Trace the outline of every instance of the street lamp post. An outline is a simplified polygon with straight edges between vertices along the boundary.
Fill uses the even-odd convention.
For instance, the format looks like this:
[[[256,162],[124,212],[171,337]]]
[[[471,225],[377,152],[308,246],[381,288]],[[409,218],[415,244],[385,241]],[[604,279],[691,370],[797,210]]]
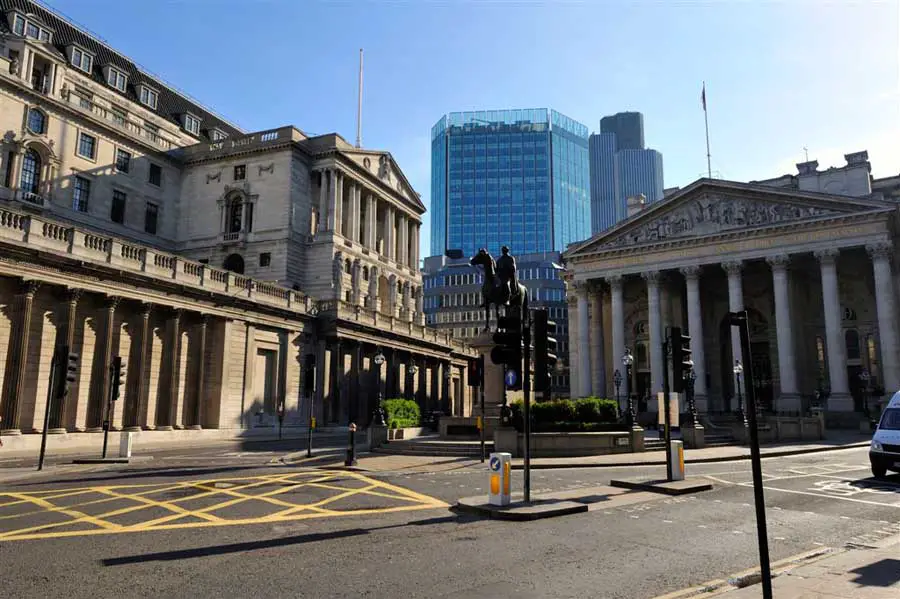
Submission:
[[[411,400],[414,399],[414,378],[418,369],[414,363],[407,368],[407,372],[409,376],[407,392],[407,398]]]
[[[862,399],[863,409],[866,416],[871,422],[871,416],[868,403],[869,389],[869,383],[871,379],[870,375],[867,369],[863,369],[859,374],[859,378],[862,384],[861,389],[863,395]]]
[[[696,406],[694,398],[694,389],[696,378],[696,373],[692,368],[690,371],[685,373],[685,379],[689,412],[690,412],[693,425],[696,425],[698,421]]]
[[[621,372],[616,368],[613,375],[614,384],[616,391],[616,400],[617,408],[621,415],[623,411],[620,400],[620,386],[622,382]]]
[[[633,382],[632,375],[632,367],[634,359],[630,349],[626,347],[625,352],[622,358],[622,361],[625,368],[627,385],[626,389],[627,397],[627,417],[628,425],[633,428],[636,424],[636,416],[634,408],[632,389]]]
[[[738,402],[738,415],[744,427],[748,426],[746,414],[743,404],[743,397],[741,387],[741,379],[743,372],[743,366],[739,360],[735,360],[735,364],[733,368],[733,372],[736,378],[736,386]]]
[[[385,418],[385,414],[383,406],[383,398],[381,380],[381,366],[385,363],[385,358],[382,352],[379,349],[373,359],[376,366],[377,386],[378,391],[377,396],[377,405],[373,415],[373,424],[377,426],[386,426]]]

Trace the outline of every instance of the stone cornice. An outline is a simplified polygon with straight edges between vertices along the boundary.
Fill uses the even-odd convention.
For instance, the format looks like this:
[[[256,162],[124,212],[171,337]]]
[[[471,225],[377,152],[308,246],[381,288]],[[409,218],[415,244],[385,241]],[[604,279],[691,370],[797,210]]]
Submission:
[[[896,213],[895,209],[887,208],[836,216],[829,216],[805,221],[791,222],[746,230],[740,229],[699,237],[674,238],[670,240],[631,246],[599,249],[589,253],[584,253],[566,257],[570,264],[577,266],[587,262],[593,262],[608,257],[647,253],[648,249],[655,252],[692,247],[708,246],[731,241],[749,238],[757,238],[784,234],[791,230],[815,230],[825,225],[856,224],[854,223],[886,221],[886,217]]]

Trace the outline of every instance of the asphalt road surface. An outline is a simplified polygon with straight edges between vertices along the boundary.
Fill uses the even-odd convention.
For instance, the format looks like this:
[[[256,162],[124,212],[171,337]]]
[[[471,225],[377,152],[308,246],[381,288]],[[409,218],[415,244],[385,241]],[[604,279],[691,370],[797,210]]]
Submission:
[[[710,476],[715,490],[680,498],[645,495],[621,503],[599,496],[590,513],[525,523],[510,523],[457,515],[447,508],[458,498],[486,492],[484,467],[462,467],[434,473],[354,473],[270,464],[266,456],[247,456],[218,464],[206,459],[172,468],[158,461],[119,469],[95,467],[55,476],[52,483],[34,477],[0,486],[0,563],[5,568],[2,596],[131,597],[434,597],[458,599],[480,597],[561,597],[648,598],[738,572],[759,564],[749,462],[688,465],[688,475]],[[900,476],[878,482],[870,478],[866,450],[859,449],[764,460],[769,545],[773,561],[818,548],[873,544],[900,531]],[[644,468],[547,470],[533,472],[533,492],[595,487],[615,478],[663,475],[661,466]],[[521,472],[514,472],[514,482],[521,484]]]

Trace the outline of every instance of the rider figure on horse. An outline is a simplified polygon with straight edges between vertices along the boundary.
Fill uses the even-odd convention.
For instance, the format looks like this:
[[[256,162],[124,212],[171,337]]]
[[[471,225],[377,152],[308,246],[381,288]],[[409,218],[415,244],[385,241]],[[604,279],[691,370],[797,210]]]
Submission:
[[[515,258],[510,255],[508,247],[504,245],[501,249],[502,254],[497,261],[497,273],[501,286],[505,305],[509,305],[510,301],[514,294],[514,291],[518,289],[517,268]]]

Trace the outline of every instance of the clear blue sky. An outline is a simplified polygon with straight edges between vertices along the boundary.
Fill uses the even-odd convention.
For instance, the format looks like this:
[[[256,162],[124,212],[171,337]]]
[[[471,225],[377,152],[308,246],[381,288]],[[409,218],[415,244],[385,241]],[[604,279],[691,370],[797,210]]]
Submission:
[[[900,173],[899,0],[696,1],[641,1],[603,0],[576,2],[452,1],[180,0],[47,0],[49,4],[106,39],[110,44],[248,131],[293,124],[310,133],[338,132],[352,143],[355,137],[358,48],[365,48],[363,146],[391,151],[428,206],[430,202],[430,127],[445,112],[475,109],[551,107],[597,130],[601,116],[628,109],[644,112],[646,143],[664,154],[665,186],[686,185],[706,172],[701,85],[706,79],[713,170],[726,179],[749,180],[795,172],[794,164],[804,159],[803,146],[824,167],[843,164],[842,154],[867,148],[876,177]],[[427,225],[421,239],[424,256],[430,246]]]

